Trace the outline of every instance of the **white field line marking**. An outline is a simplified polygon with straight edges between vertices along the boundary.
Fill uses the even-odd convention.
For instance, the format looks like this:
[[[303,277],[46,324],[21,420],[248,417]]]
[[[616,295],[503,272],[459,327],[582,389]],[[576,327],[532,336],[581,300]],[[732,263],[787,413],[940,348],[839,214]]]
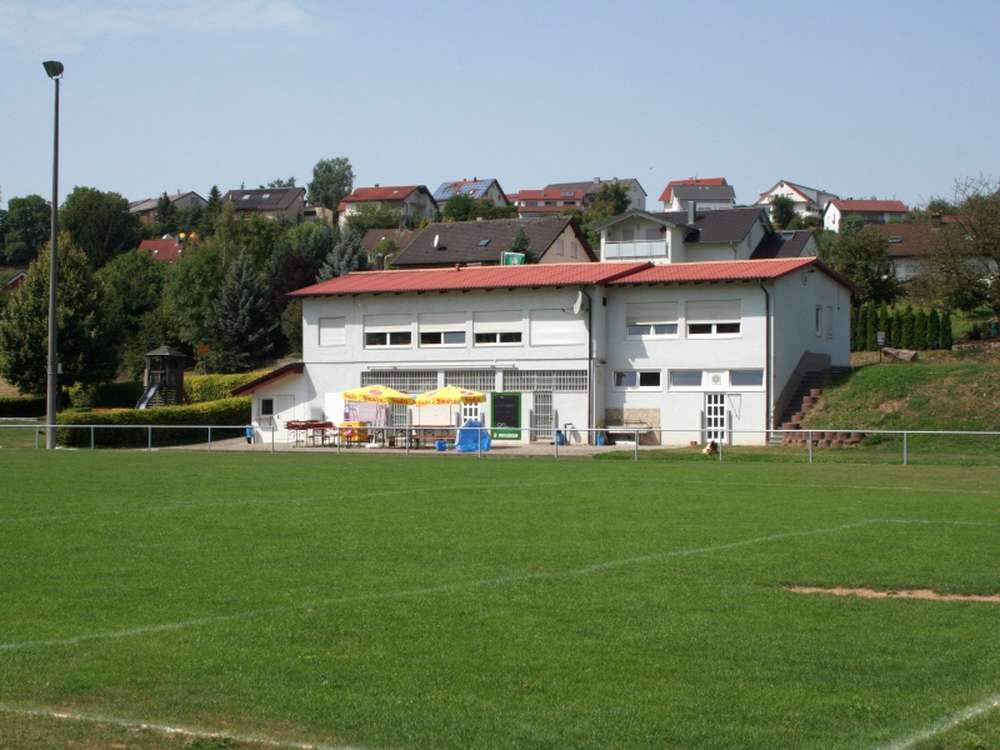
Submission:
[[[140,729],[163,735],[185,737],[195,739],[228,739],[243,743],[288,750],[362,750],[357,746],[333,745],[267,737],[260,735],[247,735],[220,730],[216,730],[135,720],[118,717],[53,709],[0,704],[0,712],[16,715],[109,725],[129,729]]]
[[[902,524],[939,525],[966,526],[973,527],[1000,527],[1000,522],[980,522],[955,520],[957,521],[926,519],[882,519],[885,523]]]
[[[339,502],[433,492],[445,492],[483,489],[482,482],[477,484],[449,485],[430,487],[417,487],[358,494],[323,496],[295,496],[279,498],[265,497],[218,501],[207,500],[165,505],[155,505],[143,508],[98,509],[64,514],[29,516],[14,516],[0,519],[0,523],[6,523],[66,520],[83,517],[131,515],[144,515],[148,513],[171,512],[175,510],[194,509],[205,507],[232,507],[236,508],[251,504],[278,505],[316,501]],[[523,482],[505,486],[515,490],[539,487],[568,486],[586,483],[607,482],[605,477],[559,481]]]
[[[1000,708],[1000,693],[987,698],[980,702],[964,709],[952,716],[942,720],[929,727],[914,734],[894,741],[887,745],[880,745],[876,750],[907,750],[924,741],[943,734],[960,725],[976,718],[992,710]]]
[[[627,566],[672,558],[711,553],[791,538],[839,532],[881,522],[875,519],[810,530],[786,532],[704,547],[649,554],[635,557],[608,561],[570,570],[519,574],[427,587],[366,594],[322,600],[295,605],[285,605],[249,610],[223,615],[215,615],[168,623],[141,626],[113,631],[102,631],[63,638],[0,643],[0,653],[18,651],[37,647],[71,645],[93,640],[114,639],[175,630],[284,612],[305,611],[349,603],[420,596],[515,583],[585,576]]]
[[[734,482],[677,478],[663,479],[664,480],[640,477],[620,477],[615,479],[620,481],[670,485],[687,484],[735,487],[749,489],[767,488],[772,489],[791,489],[804,488],[830,490],[851,490],[934,493],[941,494],[966,494],[996,496],[1000,495],[999,491],[958,488],[951,487],[945,488],[919,487],[892,485],[860,485],[809,483],[797,483],[793,486],[786,483],[762,483]]]

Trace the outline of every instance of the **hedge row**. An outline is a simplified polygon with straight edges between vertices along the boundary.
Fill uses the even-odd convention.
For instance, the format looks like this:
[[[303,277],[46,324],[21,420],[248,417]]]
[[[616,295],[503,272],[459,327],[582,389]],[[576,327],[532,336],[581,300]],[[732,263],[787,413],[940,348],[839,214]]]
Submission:
[[[143,393],[142,383],[136,382],[115,382],[95,385],[86,385],[76,384],[69,389],[70,404],[74,408],[82,409],[89,408],[134,408]]]
[[[191,403],[199,403],[231,398],[232,390],[249,382],[265,374],[269,370],[259,370],[247,373],[223,374],[189,375],[185,377],[185,391]]]
[[[233,430],[213,430],[213,440],[243,435],[243,426],[249,424],[251,416],[250,398],[240,397],[182,406],[157,407],[143,410],[133,409],[118,409],[103,411],[73,409],[60,413],[58,424],[93,425],[94,444],[98,447],[146,447],[148,443],[148,431],[140,428],[122,429],[128,425],[234,425]],[[199,443],[207,441],[207,430],[158,428],[153,430],[153,447]],[[90,447],[91,431],[88,427],[74,428],[62,427],[57,432],[59,445],[71,447]],[[114,425],[114,429],[100,429]]]
[[[879,349],[877,331],[885,332],[885,346],[914,350],[951,349],[953,342],[952,324],[949,312],[915,310],[910,306],[892,309],[868,303],[851,309],[851,351],[875,351]]]
[[[0,397],[0,417],[36,418],[44,416],[46,412],[46,396],[14,396],[12,397]]]

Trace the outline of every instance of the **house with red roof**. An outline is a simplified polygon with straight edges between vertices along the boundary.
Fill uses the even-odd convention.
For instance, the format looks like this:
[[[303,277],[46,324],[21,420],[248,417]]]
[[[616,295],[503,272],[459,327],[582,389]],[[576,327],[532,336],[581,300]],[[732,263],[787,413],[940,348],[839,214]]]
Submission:
[[[170,236],[166,236],[159,239],[150,239],[141,241],[137,252],[149,254],[154,260],[170,263],[173,263],[180,259],[183,252],[183,245],[176,239]]]
[[[727,181],[725,177],[693,178],[670,180],[659,198],[664,211],[686,211],[689,203],[695,203],[698,210],[702,211],[735,208],[735,190]]]
[[[251,396],[254,429],[261,440],[287,440],[289,422],[310,418],[338,424],[359,419],[391,424],[442,427],[455,423],[447,408],[397,406],[375,416],[358,415],[341,398],[344,390],[365,385],[385,385],[413,395],[450,384],[485,393],[486,403],[461,407],[462,418],[478,418],[490,429],[495,445],[553,441],[558,431],[570,443],[594,442],[597,431],[623,440],[640,432],[643,444],[688,445],[690,441],[765,445],[809,372],[849,366],[851,284],[814,257],[780,257],[657,263],[647,258],[601,262],[461,266],[349,273],[293,292],[303,305],[303,362],[274,371],[239,390]]]
[[[820,189],[810,187],[782,179],[766,191],[762,192],[754,205],[765,207],[771,213],[771,202],[779,196],[788,198],[792,201],[796,214],[802,218],[814,217],[820,218],[831,200],[839,198],[836,194]]]
[[[823,214],[823,225],[825,229],[838,233],[845,218],[850,217],[855,217],[859,219],[865,224],[887,224],[894,221],[902,220],[908,213],[910,209],[900,200],[856,199],[835,199],[830,201]]]
[[[561,188],[548,188],[544,189],[523,189],[509,196],[510,200],[517,208],[519,218],[536,218],[553,216],[572,211],[583,211],[586,205],[586,193],[583,189]]]
[[[418,226],[424,221],[434,221],[440,208],[426,185],[386,186],[376,184],[374,186],[357,188],[338,205],[339,223],[341,227],[346,225],[348,217],[366,205],[393,210],[399,214],[401,226],[412,228]]]

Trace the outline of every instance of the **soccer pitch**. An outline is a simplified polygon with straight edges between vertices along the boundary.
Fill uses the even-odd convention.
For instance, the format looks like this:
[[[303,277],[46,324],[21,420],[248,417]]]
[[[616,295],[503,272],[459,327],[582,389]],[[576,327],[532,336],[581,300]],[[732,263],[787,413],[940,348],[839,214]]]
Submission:
[[[9,450],[0,453],[0,748],[343,748],[986,748],[1000,745],[1000,603],[798,594],[791,586],[932,589],[941,594],[1000,594],[1000,469],[979,467],[521,459],[430,456],[162,452]]]

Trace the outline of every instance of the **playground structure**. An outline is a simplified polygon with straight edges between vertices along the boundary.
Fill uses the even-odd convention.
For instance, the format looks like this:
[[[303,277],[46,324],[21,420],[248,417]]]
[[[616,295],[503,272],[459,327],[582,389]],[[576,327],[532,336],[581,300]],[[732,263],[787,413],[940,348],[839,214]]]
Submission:
[[[187,358],[184,353],[168,346],[162,346],[145,354],[144,388],[142,396],[136,404],[136,409],[144,409],[157,406],[175,405],[185,403],[187,399],[184,389],[184,370]]]

